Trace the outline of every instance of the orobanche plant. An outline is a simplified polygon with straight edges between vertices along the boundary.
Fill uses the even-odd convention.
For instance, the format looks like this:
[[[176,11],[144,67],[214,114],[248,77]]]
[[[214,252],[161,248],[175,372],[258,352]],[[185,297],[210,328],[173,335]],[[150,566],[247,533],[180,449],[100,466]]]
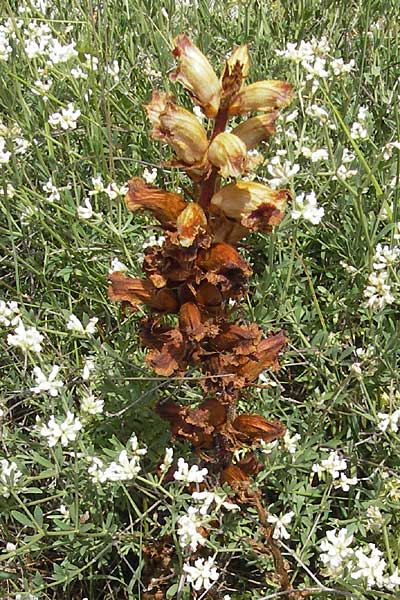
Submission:
[[[164,230],[165,242],[145,249],[143,279],[129,277],[119,272],[110,275],[109,297],[115,301],[122,301],[135,310],[141,305],[149,307],[148,315],[141,323],[141,341],[147,349],[147,365],[159,376],[183,377],[189,366],[198,370],[204,400],[196,407],[178,404],[170,397],[160,399],[157,406],[158,414],[169,423],[173,437],[190,443],[202,463],[207,465],[208,477],[205,483],[208,487],[226,483],[232,488],[239,503],[255,505],[265,537],[267,550],[275,560],[276,574],[283,589],[289,589],[289,581],[279,549],[272,536],[260,495],[250,487],[250,477],[260,470],[260,465],[251,449],[264,442],[271,442],[285,435],[285,426],[278,421],[269,422],[263,416],[237,413],[238,400],[264,369],[278,367],[278,355],[285,343],[285,335],[280,332],[265,337],[257,324],[239,322],[234,306],[246,294],[246,285],[252,273],[251,268],[236,248],[250,232],[270,232],[282,219],[290,194],[288,190],[276,190],[250,179],[252,164],[250,151],[273,135],[279,110],[291,103],[292,85],[284,81],[267,80],[246,84],[250,64],[247,44],[236,48],[227,60],[219,78],[208,60],[185,34],[175,38],[173,54],[178,59],[178,68],[171,76],[172,81],[181,83],[188,91],[193,102],[211,122],[206,129],[197,115],[177,104],[174,97],[162,91],[154,91],[146,111],[152,126],[151,137],[171,147],[175,156],[167,165],[184,170],[192,182],[191,190],[185,190],[185,195],[151,186],[138,177],[131,180],[125,202],[131,212],[149,210]],[[231,129],[228,125],[231,117],[240,122]]]

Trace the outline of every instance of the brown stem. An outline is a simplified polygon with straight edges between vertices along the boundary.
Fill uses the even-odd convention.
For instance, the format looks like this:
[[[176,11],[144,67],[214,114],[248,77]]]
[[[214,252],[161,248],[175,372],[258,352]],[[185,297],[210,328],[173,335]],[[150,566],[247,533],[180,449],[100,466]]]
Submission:
[[[213,166],[202,183],[198,203],[204,211],[207,211],[212,197],[215,191],[215,186],[218,174],[218,169]],[[212,134],[210,139],[210,143],[217,135],[225,130],[226,125],[228,118],[228,111],[226,107],[222,107],[217,114]]]

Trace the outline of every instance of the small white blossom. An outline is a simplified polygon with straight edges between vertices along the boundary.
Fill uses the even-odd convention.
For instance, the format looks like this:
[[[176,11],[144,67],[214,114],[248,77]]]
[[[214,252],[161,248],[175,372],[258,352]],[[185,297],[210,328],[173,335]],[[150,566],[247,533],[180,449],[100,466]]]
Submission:
[[[10,496],[10,492],[13,487],[15,487],[18,481],[22,476],[22,472],[18,468],[16,463],[12,461],[11,462],[6,459],[0,459],[0,496],[7,498]]]
[[[353,162],[355,159],[356,158],[354,152],[350,151],[348,148],[344,148],[343,150],[342,157],[342,162],[345,164]]]
[[[318,162],[322,160],[327,160],[329,159],[329,155],[327,149],[323,148],[322,148],[311,152],[310,158],[311,162]]]
[[[361,139],[359,140],[364,140],[368,138],[368,130],[363,123],[357,122],[357,121],[352,124],[350,132],[352,139],[356,140]]]
[[[0,188],[0,195],[4,196],[4,194],[10,199],[14,197],[16,191],[14,187],[11,183],[7,183],[5,192],[3,187]]]
[[[399,260],[400,254],[400,247],[396,246],[391,248],[387,245],[382,246],[382,244],[378,243],[375,250],[374,261],[373,266],[375,270],[382,270],[392,266]]]
[[[157,173],[158,173],[156,168],[154,168],[150,171],[149,169],[145,168],[142,176],[146,183],[150,185],[154,183],[157,177]]]
[[[366,525],[367,529],[377,533],[381,530],[384,524],[385,520],[383,515],[378,507],[372,505],[367,508],[366,513],[366,520],[367,518]]]
[[[96,325],[98,321],[98,317],[92,317],[88,322],[87,326],[85,328],[81,322],[73,313],[69,317],[66,325],[67,329],[80,335],[85,336],[93,335],[96,331]]]
[[[336,451],[331,451],[327,459],[322,460],[320,464],[314,464],[312,467],[312,472],[317,473],[319,477],[319,475],[323,473],[327,473],[331,475],[332,479],[337,479],[340,475],[340,471],[346,470],[347,466],[346,460],[340,458]]]
[[[89,196],[91,196],[96,195],[105,191],[104,183],[100,174],[96,175],[96,176],[91,178],[91,181],[93,186],[93,190],[89,191]]]
[[[273,539],[289,539],[290,535],[286,528],[286,526],[290,524],[295,513],[291,511],[279,517],[275,515],[269,514],[267,518],[267,522],[274,524]]]
[[[53,447],[60,441],[63,446],[67,446],[70,442],[75,440],[78,432],[82,429],[82,425],[78,417],[77,419],[72,412],[68,411],[67,416],[65,421],[60,423],[56,421],[54,415],[51,416],[47,425],[42,425],[40,429],[40,434],[43,436],[48,438],[48,446]]]
[[[51,65],[52,64],[54,65],[67,62],[73,58],[77,58],[78,54],[75,48],[76,42],[74,41],[69,44],[63,44],[59,42],[56,38],[52,38],[51,43],[49,47],[49,59],[47,64]]]
[[[383,554],[374,544],[370,543],[368,546],[369,555],[366,554],[363,549],[360,548],[355,551],[354,558],[356,561],[356,570],[351,572],[351,577],[356,580],[361,578],[365,580],[369,588],[374,586],[383,587],[385,581],[384,574],[386,567],[386,561],[382,558]]]
[[[353,59],[350,60],[349,63],[344,63],[343,59],[341,58],[337,58],[339,59],[333,59],[329,65],[335,76],[341,76],[341,75],[350,73],[354,68],[355,66],[355,60]]]
[[[392,574],[392,575],[386,577],[384,581],[384,586],[385,584],[386,589],[390,590],[390,591],[400,586],[400,578],[397,566]]]
[[[109,196],[110,200],[114,200],[115,199],[119,196],[123,196],[128,192],[128,188],[124,183],[122,186],[118,186],[118,184],[114,182],[111,182],[104,190],[104,192]]]
[[[194,483],[192,482],[201,483],[204,481],[204,477],[207,475],[208,471],[206,468],[201,469],[196,465],[191,466],[189,470],[189,465],[187,464],[183,458],[179,458],[177,466],[178,468],[175,472],[173,476],[176,481],[182,481],[186,483]]]
[[[86,413],[93,415],[100,414],[103,412],[104,404],[104,400],[96,398],[93,394],[89,394],[82,399],[80,407],[81,408],[81,412]]]
[[[20,319],[20,313],[18,305],[15,301],[10,301],[6,302],[0,299],[0,325],[4,325],[6,327],[15,326],[19,323]]]
[[[345,492],[349,491],[350,487],[351,486],[355,485],[358,483],[358,479],[356,476],[352,478],[348,478],[344,473],[340,473],[340,481],[334,485],[336,489],[340,488]]]
[[[165,451],[165,455],[162,463],[159,468],[161,472],[161,473],[165,473],[169,469],[173,462],[173,455],[174,453],[173,448],[166,448]]]
[[[190,548],[191,552],[196,552],[199,545],[204,545],[206,542],[206,538],[197,530],[204,525],[204,521],[196,507],[190,506],[187,513],[179,518],[177,522],[178,526],[177,530],[177,534],[179,538],[179,543],[182,549]]]
[[[32,387],[30,390],[36,394],[47,393],[51,396],[56,397],[60,391],[58,390],[64,386],[64,382],[58,379],[57,378],[60,368],[58,365],[54,365],[51,370],[48,376],[46,377],[43,372],[38,366],[34,367],[33,372],[34,376],[36,380],[36,386]]]
[[[40,353],[42,349],[41,344],[43,340],[43,335],[40,334],[35,327],[31,327],[25,328],[24,324],[21,319],[18,324],[13,333],[8,335],[7,340],[8,344],[12,346],[19,347],[22,351],[26,353],[29,351]]]
[[[205,490],[201,492],[192,492],[192,499],[197,502],[201,502],[202,504],[199,509],[199,513],[202,515],[206,515],[209,511],[212,504],[215,504],[214,512],[217,512],[222,507],[228,510],[238,510],[241,508],[236,504],[226,501],[226,496],[222,497],[212,492]]]
[[[313,191],[308,194],[302,193],[295,198],[294,207],[291,214],[292,218],[296,220],[302,218],[310,222],[315,225],[320,223],[324,214],[324,207],[318,207],[315,193]]]
[[[337,530],[335,529],[326,532],[326,539],[323,540],[320,547],[323,553],[321,555],[321,560],[327,569],[329,575],[334,576],[339,575],[342,570],[343,565],[343,561],[353,555],[353,549],[350,547],[353,541],[353,535],[349,534],[346,528],[341,528],[336,535]]]
[[[161,247],[164,243],[166,239],[166,237],[161,235],[159,236],[152,235],[142,244],[142,248],[145,249],[149,247],[157,246]]]
[[[300,171],[300,167],[297,163],[293,164],[290,161],[286,160],[282,164],[280,156],[274,156],[271,160],[267,168],[268,172],[273,177],[269,181],[270,186],[275,189],[283,185],[287,184],[292,177]]]
[[[198,591],[203,588],[207,591],[213,584],[213,582],[217,581],[220,575],[218,571],[214,566],[214,559],[209,556],[206,562],[204,558],[200,558],[195,561],[194,566],[186,563],[183,566],[183,570],[187,576],[187,581],[193,585],[194,590]]]
[[[364,291],[364,295],[367,299],[366,306],[375,309],[380,310],[387,304],[392,304],[395,300],[394,296],[391,293],[391,288],[387,281],[388,275],[386,271],[381,271],[377,273],[374,272],[369,275],[368,284]]]
[[[357,174],[357,170],[352,169],[354,170],[348,169],[344,164],[339,166],[336,172],[336,173],[337,174],[332,177],[333,180],[340,180],[344,181],[356,175]]]
[[[398,424],[400,417],[400,409],[397,409],[390,414],[381,412],[378,412],[378,417],[380,421],[378,427],[380,431],[385,432],[389,429],[392,433],[397,433],[399,429]]]
[[[87,220],[94,218],[97,219],[101,219],[102,217],[101,213],[95,213],[92,206],[91,202],[89,198],[85,198],[84,202],[84,206],[79,206],[77,209],[77,214],[80,219]]]
[[[84,365],[81,376],[84,381],[85,381],[89,380],[92,371],[94,371],[96,367],[95,364],[94,360],[90,359],[86,359]]]
[[[398,141],[393,141],[395,142],[390,142],[385,145],[382,149],[383,157],[385,161],[389,160],[391,158],[393,151],[394,148],[398,150],[400,150],[400,142]]]
[[[77,121],[81,114],[81,111],[78,109],[75,110],[73,103],[69,103],[67,108],[62,108],[60,112],[53,113],[49,118],[48,121],[50,125],[55,126],[60,125],[62,129],[66,130],[71,129],[76,129],[77,125]]]
[[[128,267],[123,263],[116,257],[114,257],[111,262],[111,267],[108,272],[110,274],[117,272],[124,272],[128,271]]]
[[[53,183],[52,178],[50,178],[46,183],[42,185],[43,192],[44,191],[47,195],[47,200],[51,202],[55,201],[59,201],[61,197],[58,189]]]
[[[292,436],[288,430],[286,430],[286,431],[283,438],[283,445],[286,451],[287,451],[291,454],[295,453],[297,449],[297,443],[301,438],[300,434],[296,433]]]
[[[107,65],[105,70],[108,74],[112,76],[115,82],[119,82],[119,76],[120,68],[119,64],[117,60],[114,60],[111,65]]]
[[[306,108],[305,113],[312,118],[316,119],[322,124],[327,122],[329,118],[329,114],[328,113],[324,108],[319,106],[315,104],[312,105]]]
[[[6,142],[5,138],[4,138],[0,136],[0,164],[7,164],[9,161],[11,156],[11,152],[5,150]]]

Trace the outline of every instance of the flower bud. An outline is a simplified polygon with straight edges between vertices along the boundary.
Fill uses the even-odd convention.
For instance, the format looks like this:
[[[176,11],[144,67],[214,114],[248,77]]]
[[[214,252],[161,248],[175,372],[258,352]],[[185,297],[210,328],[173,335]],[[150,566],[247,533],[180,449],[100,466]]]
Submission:
[[[236,127],[232,132],[236,136],[242,140],[246,146],[247,150],[253,149],[262,141],[266,140],[275,133],[275,128],[274,123],[278,116],[278,112],[274,111],[248,119]]]
[[[141,210],[149,210],[162,224],[175,223],[178,216],[185,208],[186,204],[181,195],[165,191],[155,187],[147,186],[142,178],[132,178],[128,183],[128,192],[125,197],[125,203],[129,211],[134,212]]]
[[[290,195],[289,190],[273,190],[267,186],[253,181],[240,181],[223,187],[211,198],[211,206],[219,208],[226,216],[239,222],[245,227],[254,231],[271,231],[272,226],[279,224],[283,217],[287,199]]]
[[[213,165],[219,167],[219,173],[224,177],[239,177],[245,168],[247,153],[246,145],[243,141],[231,133],[223,132],[215,137],[211,143],[208,150],[208,159]]]
[[[170,75],[171,81],[179,81],[191,92],[198,103],[202,106],[207,117],[215,117],[218,111],[219,107],[221,91],[221,85],[216,74],[208,60],[204,55],[192,42],[186,35],[180,34],[174,40],[175,46],[173,55],[181,60],[176,72]]]
[[[201,207],[196,203],[189,203],[176,220],[179,243],[182,247],[187,247],[191,246],[199,232],[207,228],[207,219]]]
[[[238,93],[233,99],[229,107],[229,115],[234,115],[245,114],[254,111],[268,111],[287,106],[290,102],[292,98],[292,93],[293,85],[287,82],[276,80],[267,80],[263,81],[259,81],[244,87]]]
[[[157,92],[153,90],[152,101],[145,107],[149,118],[153,126],[151,137],[163,141],[171,146],[180,160],[186,164],[191,165],[202,162],[208,147],[208,142],[207,135],[205,130],[193,113],[181,107],[177,106],[167,94]]]
[[[250,60],[247,43],[234,49],[229,57],[226,62],[224,75],[228,74],[231,75],[234,73],[235,69],[240,69],[240,73],[242,78],[247,77],[250,69]]]

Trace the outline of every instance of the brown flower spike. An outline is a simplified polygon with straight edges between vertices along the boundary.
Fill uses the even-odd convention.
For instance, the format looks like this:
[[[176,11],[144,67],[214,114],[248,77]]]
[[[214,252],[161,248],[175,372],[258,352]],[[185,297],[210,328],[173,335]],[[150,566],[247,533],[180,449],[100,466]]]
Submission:
[[[147,306],[148,314],[141,324],[141,341],[147,349],[147,365],[161,377],[184,376],[189,366],[196,368],[203,376],[199,380],[205,399],[196,407],[178,404],[169,397],[157,405],[157,413],[169,423],[172,436],[190,443],[200,458],[207,463],[213,479],[232,486],[239,501],[252,503],[257,507],[261,524],[265,526],[265,513],[259,494],[250,489],[250,480],[261,468],[252,449],[261,443],[274,441],[285,434],[283,423],[252,414],[237,414],[237,403],[249,386],[265,368],[278,369],[278,357],[286,341],[282,331],[265,337],[255,322],[247,326],[236,316],[231,320],[231,301],[239,302],[244,296],[252,270],[236,248],[240,240],[253,231],[269,232],[282,220],[290,194],[288,190],[273,190],[265,184],[240,179],[252,166],[247,152],[273,135],[280,108],[287,106],[292,98],[292,86],[288,82],[268,80],[245,84],[250,68],[249,49],[246,44],[234,50],[226,62],[219,77],[205,56],[186,35],[182,34],[175,39],[173,53],[179,64],[171,79],[182,84],[207,117],[214,120],[213,126],[204,127],[192,112],[176,104],[173,96],[155,90],[145,108],[152,127],[151,137],[169,146],[176,156],[169,164],[184,169],[194,183],[190,198],[148,185],[138,177],[131,179],[125,201],[130,212],[149,211],[164,231],[165,240],[162,246],[156,245],[145,249],[143,279],[131,278],[120,273],[110,275],[109,298],[114,301],[123,301],[133,312],[140,306]],[[226,129],[230,116],[250,115],[228,133]],[[234,461],[235,451],[247,448],[245,459]]]

